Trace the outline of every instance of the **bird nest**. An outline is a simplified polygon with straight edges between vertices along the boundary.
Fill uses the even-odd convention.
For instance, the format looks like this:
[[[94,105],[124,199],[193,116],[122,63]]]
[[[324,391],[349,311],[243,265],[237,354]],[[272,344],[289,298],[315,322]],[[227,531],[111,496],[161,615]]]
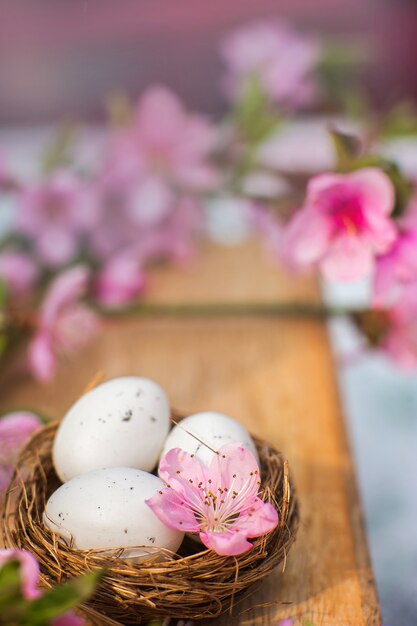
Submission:
[[[296,534],[299,519],[297,502],[285,459],[282,454],[265,441],[254,438],[260,458],[263,499],[273,504],[279,512],[279,525],[269,534],[253,540],[253,548],[246,553],[236,557],[221,556],[186,537],[177,555],[166,552],[163,559],[150,558],[137,564],[123,558],[123,549],[111,553],[95,550],[78,550],[66,544],[42,524],[42,516],[47,499],[60,483],[54,471],[51,455],[53,441],[58,423],[54,422],[44,427],[35,434],[21,454],[16,471],[6,498],[3,523],[3,538],[6,546],[30,550],[40,562],[42,585],[50,587],[89,570],[105,567],[106,575],[88,604],[82,609],[95,624],[112,624],[120,622],[124,625],[144,623],[152,619],[169,617],[195,620],[213,618],[229,610],[243,597],[246,590],[269,574],[276,566],[285,561]]]

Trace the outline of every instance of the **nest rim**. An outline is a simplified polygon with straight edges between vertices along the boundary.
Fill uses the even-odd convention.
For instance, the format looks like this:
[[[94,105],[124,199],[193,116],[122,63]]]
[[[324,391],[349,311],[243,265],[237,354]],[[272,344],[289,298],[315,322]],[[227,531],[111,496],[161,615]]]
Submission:
[[[192,552],[192,548],[186,547],[191,553],[178,555],[165,550],[166,561],[151,557],[137,564],[123,557],[123,549],[107,550],[78,550],[63,542],[61,538],[43,525],[42,518],[47,498],[59,484],[52,463],[52,444],[59,421],[54,421],[44,426],[34,434],[21,453],[5,499],[2,529],[4,545],[10,548],[26,549],[34,553],[40,564],[42,585],[51,587],[83,572],[104,567],[106,575],[93,597],[81,610],[95,624],[135,624],[166,617],[197,620],[214,618],[233,609],[249,588],[259,582],[282,562],[286,562],[287,554],[295,539],[299,523],[299,507],[294,485],[288,469],[288,463],[281,452],[262,439],[253,437],[260,459],[263,499],[272,503],[278,510],[279,524],[272,532],[251,540],[254,548],[236,557],[218,555],[213,551],[205,548]],[[200,545],[188,538],[197,550]]]

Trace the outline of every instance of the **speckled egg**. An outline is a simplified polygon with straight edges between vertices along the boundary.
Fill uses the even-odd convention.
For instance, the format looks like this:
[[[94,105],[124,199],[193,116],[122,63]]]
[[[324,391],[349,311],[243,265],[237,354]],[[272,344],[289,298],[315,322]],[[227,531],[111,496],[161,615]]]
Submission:
[[[142,560],[148,557],[162,554],[161,548],[176,552],[183,540],[183,533],[167,528],[144,502],[165,486],[161,480],[152,474],[131,468],[107,468],[80,475],[63,484],[52,494],[47,502],[43,517],[44,524],[51,530],[59,535],[68,543],[73,543],[73,547],[79,549],[106,549],[125,548],[123,557]]]
[[[97,469],[112,467],[132,467],[150,472],[156,465],[170,426],[170,409],[167,395],[158,384],[145,378],[131,376],[113,379],[98,386],[81,397],[67,412],[58,428],[53,446],[53,461],[57,474],[64,483],[75,476]]]
[[[172,429],[166,440],[161,454],[161,458],[171,449],[177,447],[197,456],[204,463],[208,466],[214,455],[213,450],[217,450],[224,445],[234,442],[238,442],[251,451],[259,461],[256,447],[248,431],[238,422],[230,417],[218,412],[201,412],[187,417]]]

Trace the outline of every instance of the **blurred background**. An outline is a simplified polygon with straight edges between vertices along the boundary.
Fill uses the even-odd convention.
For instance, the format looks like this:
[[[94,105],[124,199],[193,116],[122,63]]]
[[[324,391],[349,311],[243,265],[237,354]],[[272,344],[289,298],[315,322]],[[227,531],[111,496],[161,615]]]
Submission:
[[[364,53],[369,61],[361,68],[362,79],[375,105],[382,106],[417,95],[417,74],[415,70],[417,39],[417,3],[413,0],[232,0],[227,2],[196,0],[124,0],[121,4],[111,0],[0,0],[0,123],[26,123],[81,116],[93,119],[101,114],[104,99],[115,89],[121,89],[135,97],[148,83],[161,82],[173,88],[192,108],[212,112],[220,111],[223,105],[219,93],[220,60],[217,51],[218,40],[234,25],[260,17],[287,16],[298,27],[317,34],[337,43],[349,44],[358,54]]]
[[[23,171],[36,156],[43,135],[39,128],[69,119],[96,123],[104,119],[105,103],[111,93],[123,91],[135,99],[151,83],[163,83],[179,94],[190,108],[218,116],[226,107],[220,88],[221,65],[218,53],[219,40],[233,27],[257,18],[288,17],[298,29],[316,34],[335,49],[335,64],[338,49],[348,49],[355,63],[355,79],[375,110],[384,109],[399,101],[417,99],[417,3],[413,0],[238,0],[122,0],[27,0],[23,2],[0,0],[0,149]],[[356,458],[372,553],[385,622],[393,626],[411,626],[417,623],[417,544],[416,529],[417,497],[415,483],[417,472],[417,379],[415,375],[402,374],[380,357],[369,356],[338,371],[346,417]],[[360,284],[348,289],[325,288],[325,297],[330,303],[360,303],[367,285]],[[336,322],[330,327],[335,353],[354,347],[355,339],[346,323]],[[404,159],[409,173],[417,178],[417,144],[413,140],[401,145],[399,157]],[[313,110],[306,121],[326,163],[328,147],[324,135],[316,125],[315,116],[327,111]],[[289,153],[297,162],[293,147],[286,147],[284,142],[282,147],[283,161]]]

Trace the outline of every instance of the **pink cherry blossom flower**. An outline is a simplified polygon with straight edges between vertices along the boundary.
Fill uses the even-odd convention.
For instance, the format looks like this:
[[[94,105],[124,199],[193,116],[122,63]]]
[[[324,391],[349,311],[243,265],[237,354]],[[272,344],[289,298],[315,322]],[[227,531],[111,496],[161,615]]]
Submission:
[[[382,341],[381,348],[392,360],[405,369],[414,369],[417,365],[417,282],[408,285],[398,301],[389,311],[389,327],[387,333]]]
[[[42,593],[38,587],[40,571],[38,562],[34,556],[29,551],[17,549],[0,549],[0,568],[9,561],[15,560],[19,561],[21,567],[22,585],[22,595],[26,600],[31,601],[41,597]],[[63,615],[51,620],[51,626],[84,626],[85,621],[71,612],[68,612]]]
[[[88,234],[89,250],[100,263],[109,261],[109,258],[116,258],[120,255],[124,256],[127,249],[131,258],[133,249],[141,266],[144,267],[156,260],[165,259],[181,262],[191,258],[195,238],[201,230],[203,214],[202,206],[194,196],[180,194],[161,179],[149,177],[143,181],[139,178],[133,179],[126,179],[115,170],[107,170],[102,175],[95,188],[97,204],[101,205],[102,217],[99,225]]]
[[[292,107],[298,107],[312,102],[317,92],[317,86],[313,77],[321,52],[319,44],[314,38],[303,35],[294,30],[290,24],[283,20],[271,20],[267,21],[257,21],[238,29],[227,36],[221,47],[221,54],[228,67],[229,73],[225,82],[228,95],[234,98],[241,96],[250,80],[257,77],[262,87],[272,100],[281,105]]]
[[[327,173],[312,178],[308,184],[305,204],[295,215],[287,227],[283,237],[282,256],[289,266],[298,269],[308,269],[317,266],[328,280],[348,281],[358,279],[370,273],[373,268],[375,255],[385,253],[391,248],[397,237],[396,226],[389,216],[394,206],[394,189],[388,177],[379,168],[367,168],[348,174],[339,174]]]
[[[4,280],[8,289],[12,295],[21,295],[31,290],[35,283],[39,273],[38,269],[33,259],[25,253],[14,251],[6,251],[0,255],[0,278]]]
[[[36,253],[44,264],[51,267],[59,267],[71,261],[76,255],[79,248],[81,235],[94,225],[97,217],[93,205],[89,204],[84,185],[71,172],[62,170],[54,173],[45,182],[25,187],[19,195],[17,205],[16,230],[28,238]]]
[[[390,250],[384,255],[377,258],[374,285],[374,305],[381,305],[387,298],[395,294],[396,288],[402,285],[417,281],[417,229],[401,232]]]
[[[222,555],[237,555],[248,551],[253,545],[247,539],[263,535],[274,529],[278,522],[278,514],[274,507],[260,498],[260,474],[258,465],[254,455],[239,443],[224,445],[214,457],[208,468],[197,458],[178,448],[170,450],[161,461],[158,472],[162,480],[167,483],[167,487],[156,494],[146,502],[161,521],[171,528],[198,534],[204,545]]]
[[[139,101],[132,126],[118,133],[114,136],[110,153],[111,166],[124,171],[126,175],[140,176],[142,180],[157,177],[189,190],[200,191],[211,188],[217,182],[217,176],[214,168],[207,159],[214,145],[214,128],[204,116],[188,113],[181,102],[173,92],[162,86],[153,86],[148,88]]]
[[[41,421],[35,414],[23,411],[16,411],[8,414],[0,418],[0,494],[6,490],[12,477],[16,460],[21,449],[26,443],[34,432],[41,426]]]
[[[29,346],[28,360],[30,369],[35,378],[44,382],[50,380],[55,372],[58,356],[71,355],[78,349],[96,332],[98,325],[98,320],[95,314],[84,304],[80,303],[80,299],[86,294],[90,274],[85,266],[76,266],[62,273],[55,278],[48,289],[38,315],[36,332]]]
[[[107,307],[112,308],[122,307],[136,299],[143,291],[145,287],[146,281],[144,273],[140,265],[137,253],[127,251],[110,258],[100,271],[95,282],[95,294],[100,303]]]

